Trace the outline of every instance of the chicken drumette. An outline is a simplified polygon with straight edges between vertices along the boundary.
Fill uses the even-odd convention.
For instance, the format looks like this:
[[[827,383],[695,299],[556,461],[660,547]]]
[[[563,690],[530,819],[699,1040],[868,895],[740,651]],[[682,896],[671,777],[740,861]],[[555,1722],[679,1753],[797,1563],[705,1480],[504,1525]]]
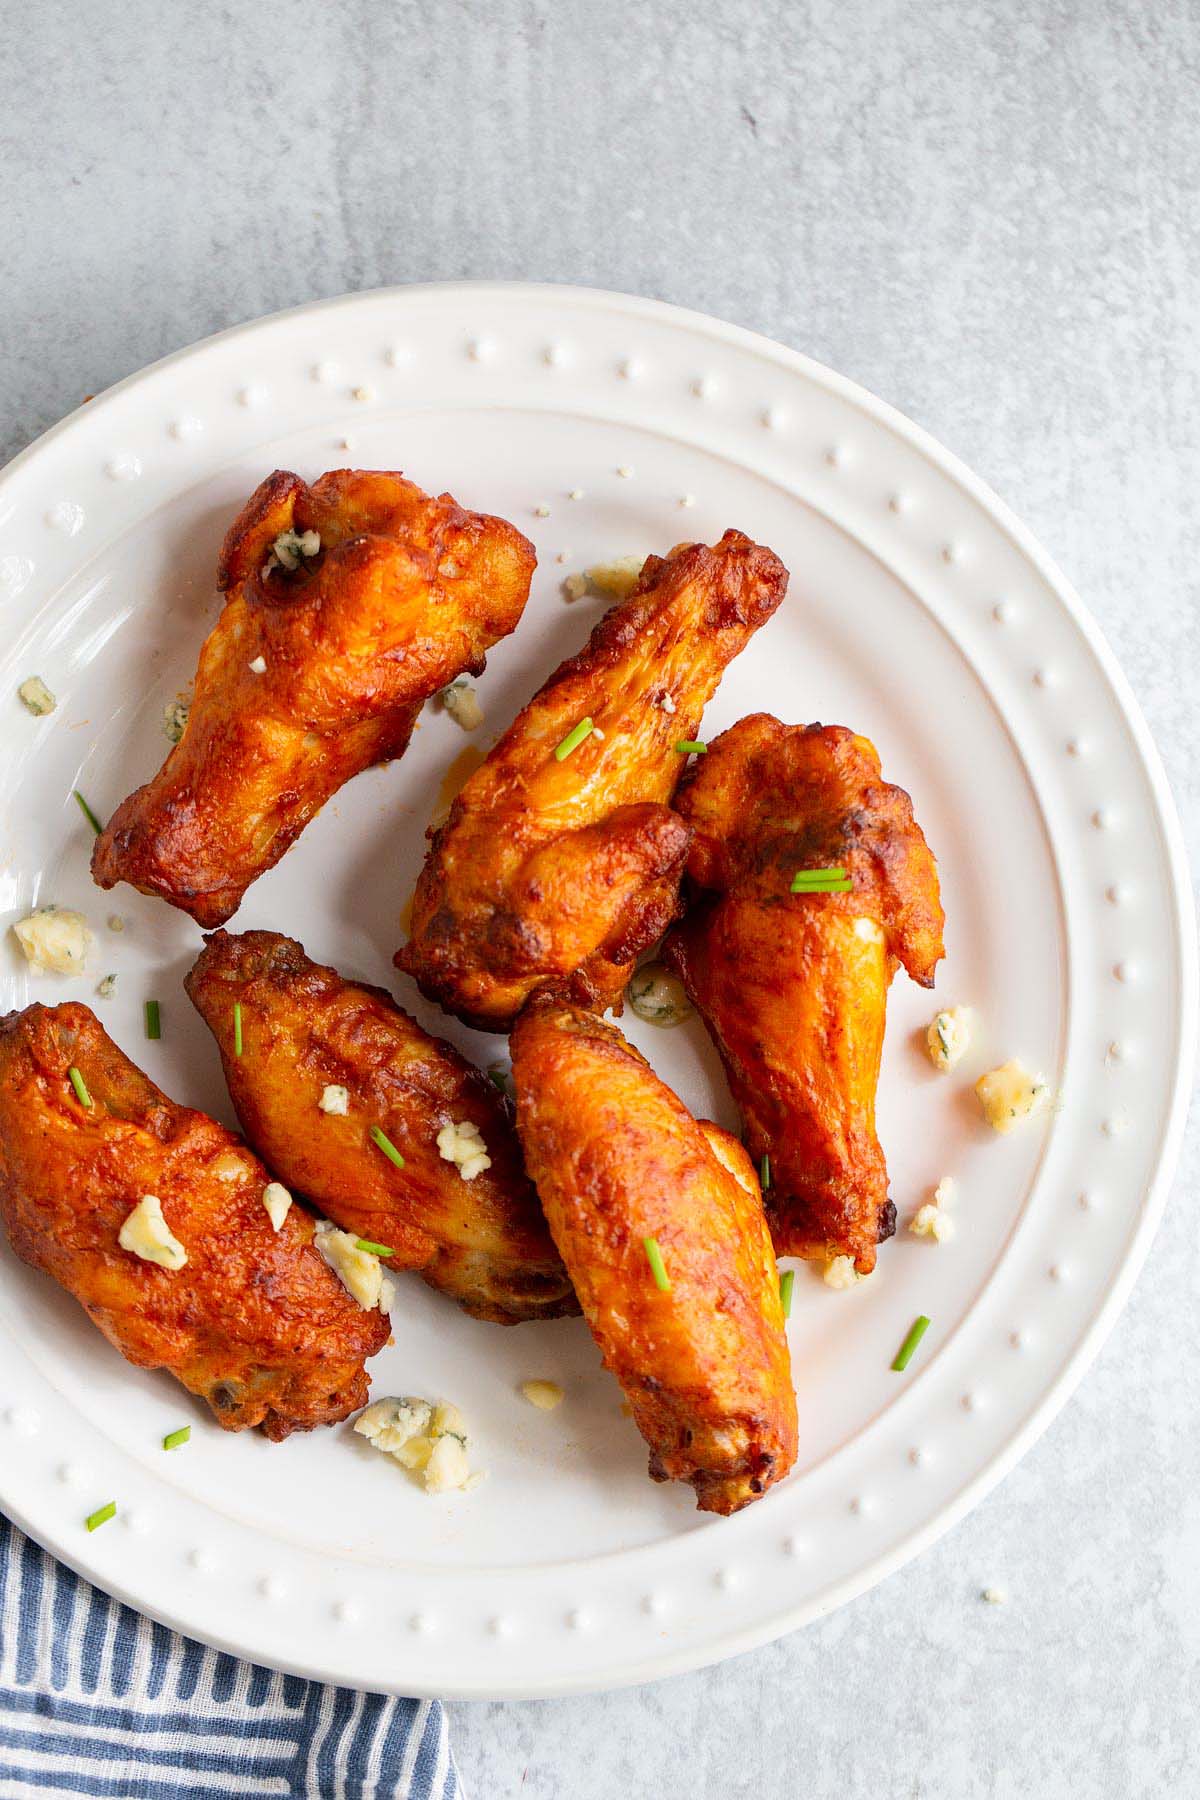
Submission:
[[[359,1306],[313,1246],[314,1220],[294,1204],[276,1230],[263,1201],[270,1174],[240,1140],[208,1116],[173,1103],[114,1045],[86,1005],[33,1006],[0,1020],[0,1213],[16,1254],[66,1287],[121,1355],[140,1367],[165,1369],[208,1404],[221,1427],[232,1431],[258,1425],[271,1440],[344,1418],[368,1399],[364,1359],[380,1351],[390,1332],[386,1316]],[[156,1198],[168,1231],[187,1256],[182,1266],[166,1267],[144,1258],[119,1242],[124,1224],[147,1196]]]
[[[678,746],[694,739],[703,711],[729,662],[782,602],[788,573],[773,553],[732,529],[712,548],[693,543],[647,559],[635,590],[600,620],[583,651],[560,666],[517,718],[455,799],[446,823],[436,832],[415,892],[410,940],[395,959],[428,996],[479,1029],[506,1030],[532,990],[544,981],[567,982],[574,997],[600,1010],[618,1004],[638,954],[659,937],[677,910],[678,888],[690,834],[670,805],[687,758]],[[568,748],[587,721],[594,729]]]
[[[91,870],[101,888],[125,881],[182,909],[207,928],[230,918],[251,882],[277,862],[324,803],[353,775],[404,752],[421,702],[465,669],[482,670],[485,650],[516,627],[526,601],[535,560],[533,546],[502,519],[465,511],[448,496],[433,498],[398,473],[336,470],[309,487],[297,475],[278,471],[261,484],[229,530],[220,555],[218,580],[229,599],[202,649],[185,732],[153,780],[126,798],[96,841]]]
[[[676,805],[695,831],[687,873],[703,897],[666,941],[665,960],[680,975],[720,1052],[754,1160],[769,1156],[770,1184],[764,1198],[777,1254],[817,1258],[850,1255],[861,1274],[874,1268],[877,1243],[895,1229],[884,1158],[876,1135],[874,1114],[889,985],[899,963],[926,988],[944,951],[937,867],[904,791],[883,781],[877,752],[868,740],[841,727],[787,726],[768,714],[746,717],[715,740],[680,792]],[[852,884],[851,892],[791,893],[798,871],[843,867]]]

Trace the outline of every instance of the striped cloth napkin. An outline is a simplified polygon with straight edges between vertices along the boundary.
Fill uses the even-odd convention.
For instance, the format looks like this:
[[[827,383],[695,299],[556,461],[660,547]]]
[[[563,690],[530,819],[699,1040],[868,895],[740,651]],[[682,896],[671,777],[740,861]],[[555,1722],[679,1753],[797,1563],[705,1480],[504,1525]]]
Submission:
[[[0,1515],[0,1796],[108,1796],[115,1800],[242,1800],[243,1796],[298,1796],[314,1800],[462,1800],[441,1703],[394,1698],[325,1686],[245,1663],[173,1633],[96,1590],[49,1556]]]

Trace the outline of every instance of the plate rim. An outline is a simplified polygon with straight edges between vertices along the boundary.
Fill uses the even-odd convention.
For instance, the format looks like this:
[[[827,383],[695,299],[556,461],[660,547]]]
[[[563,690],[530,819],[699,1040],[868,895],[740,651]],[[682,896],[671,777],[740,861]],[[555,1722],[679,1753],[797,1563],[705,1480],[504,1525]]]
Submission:
[[[672,303],[586,285],[518,281],[458,280],[380,286],[308,302],[226,327],[138,369],[65,415],[0,469],[0,500],[13,478],[86,414],[93,419],[115,398],[208,348],[270,331],[284,321],[339,312],[367,302],[427,295],[469,296],[485,309],[492,297],[535,299],[650,319],[740,347],[825,389],[898,436],[976,502],[1044,581],[1083,639],[1123,719],[1155,803],[1155,824],[1170,879],[1170,912],[1178,949],[1179,1054],[1164,1089],[1163,1128],[1127,1248],[1083,1332],[1025,1420],[959,1490],[893,1546],[868,1559],[825,1594],[773,1613],[760,1622],[679,1642],[604,1674],[565,1674],[554,1680],[392,1686],[382,1691],[467,1699],[547,1698],[617,1689],[697,1669],[773,1641],[865,1593],[938,1540],[1008,1474],[1070,1398],[1122,1312],[1160,1223],[1179,1160],[1193,1085],[1200,992],[1193,895],[1182,826],[1162,761],[1135,695],[1097,621],[1041,543],[988,484],[926,430],[895,407],[826,365],[757,331]],[[100,1580],[86,1560],[5,1498],[5,1511],[24,1532],[83,1578],[168,1627],[243,1659],[261,1659],[233,1636],[197,1631],[169,1607],[155,1607],[106,1575]],[[314,1680],[346,1685],[346,1676],[314,1661],[282,1662],[272,1654],[269,1665]]]

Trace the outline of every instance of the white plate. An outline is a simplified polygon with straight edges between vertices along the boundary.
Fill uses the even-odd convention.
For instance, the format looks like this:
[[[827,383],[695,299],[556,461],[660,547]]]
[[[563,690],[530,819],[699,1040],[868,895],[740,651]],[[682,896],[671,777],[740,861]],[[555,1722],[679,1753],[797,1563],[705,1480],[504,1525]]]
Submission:
[[[1000,1477],[1061,1404],[1110,1325],[1147,1250],[1177,1148],[1194,1030],[1194,945],[1177,825],[1160,767],[1130,695],[1091,621],[1034,542],[979,483],[911,424],[835,375],[747,332],[650,302],[565,288],[457,286],[380,292],[317,305],[233,331],[158,365],[86,406],[16,461],[0,483],[5,644],[0,660],[0,924],[47,900],[86,909],[101,940],[88,981],[30,981],[6,936],[0,999],[92,999],[95,979],[117,970],[117,997],[93,1003],[116,1039],[173,1095],[232,1119],[213,1046],[179,985],[200,941],[190,920],[125,888],[103,896],[88,881],[91,836],[69,796],[77,785],[103,816],[161,760],[161,708],[187,684],[217,605],[212,578],[221,531],[249,490],[272,467],[387,466],[517,521],[542,558],[526,618],[479,683],[488,737],[591,626],[600,604],[563,602],[560,579],[589,562],[739,527],[776,548],[793,572],[787,604],[730,670],[705,723],[709,736],[750,709],[853,725],[876,740],[887,776],[910,789],[941,866],[950,930],[937,999],[976,1007],[980,1032],[956,1077],[936,1075],[914,1041],[934,1003],[900,976],[892,993],[880,1122],[902,1223],[945,1173],[959,1182],[958,1238],[941,1248],[900,1231],[868,1285],[844,1295],[799,1270],[791,1333],[801,1421],[801,1461],[789,1482],[729,1522],[697,1515],[689,1490],[650,1484],[645,1451],[579,1320],[501,1330],[471,1322],[412,1279],[394,1312],[396,1344],[372,1365],[375,1391],[445,1394],[466,1410],[489,1481],[469,1496],[429,1499],[344,1426],[277,1445],[224,1434],[169,1380],[127,1367],[51,1282],[0,1254],[0,1504],[38,1539],[105,1589],[188,1633],[267,1663],[372,1689],[471,1696],[547,1695],[650,1679],[753,1646],[831,1609],[916,1553]],[[404,762],[363,776],[340,794],[232,922],[284,930],[348,974],[384,982],[443,771],[468,743],[445,713],[429,711]],[[982,1126],[971,1081],[1013,1053],[1044,1069],[1059,1098],[1054,1114],[1003,1140]],[[632,1023],[632,1034],[693,1107],[734,1122],[716,1059],[698,1025],[668,1034]],[[499,1046],[444,1019],[397,979],[400,1000],[486,1063]],[[556,1414],[535,1413],[515,1391],[532,1375],[557,1377],[569,1396]],[[53,717],[28,718],[11,693],[33,671],[60,697]],[[905,1376],[888,1365],[918,1311],[934,1323]],[[142,1041],[144,997],[162,1002],[162,1042]],[[119,1519],[88,1537],[82,1517],[111,1498]],[[161,1435],[188,1420],[191,1444],[167,1456]]]

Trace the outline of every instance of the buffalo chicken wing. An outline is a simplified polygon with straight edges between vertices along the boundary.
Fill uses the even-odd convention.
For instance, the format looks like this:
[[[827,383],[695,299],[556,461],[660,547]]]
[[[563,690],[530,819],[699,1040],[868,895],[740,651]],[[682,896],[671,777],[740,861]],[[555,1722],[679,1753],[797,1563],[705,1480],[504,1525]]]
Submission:
[[[381,989],[352,983],[310,959],[294,940],[263,930],[237,935],[213,933],[186,980],[187,991],[217,1039],[230,1092],[247,1138],[284,1180],[346,1230],[389,1249],[389,1267],[415,1270],[478,1318],[506,1323],[579,1311],[525,1170],[506,1106],[495,1087],[448,1044],[429,1035]],[[471,1142],[479,1142],[490,1166],[472,1169]],[[438,1140],[451,1150],[462,1137],[461,1161],[447,1160]]]
[[[888,988],[900,962],[914,980],[929,988],[944,948],[937,868],[905,792],[882,781],[877,753],[868,740],[840,727],[786,726],[768,714],[746,717],[716,739],[681,791],[677,805],[695,832],[687,871],[703,897],[666,941],[665,960],[680,976],[719,1049],[755,1162],[767,1156],[770,1174],[765,1203],[777,1254],[813,1258],[852,1257],[860,1274],[874,1268],[877,1243],[895,1229],[885,1163],[874,1125]],[[791,892],[799,871],[845,869],[851,891]]]
[[[327,800],[356,773],[403,754],[423,701],[465,669],[482,670],[485,650],[514,629],[522,615],[536,558],[528,540],[502,519],[465,511],[448,496],[433,498],[398,473],[335,471],[309,486],[294,474],[278,471],[260,485],[226,535],[219,562],[218,584],[229,598],[202,649],[184,734],[154,778],[125,799],[95,842],[93,876],[104,889],[126,880],[143,892],[160,895],[208,928],[232,916],[250,883],[277,862]]]
[[[138,1367],[166,1369],[208,1404],[221,1427],[234,1431],[258,1425],[271,1440],[344,1418],[368,1399],[364,1359],[381,1350],[390,1329],[385,1315],[359,1306],[313,1246],[314,1220],[294,1204],[276,1228],[263,1201],[271,1176],[240,1140],[208,1116],[173,1103],[114,1045],[87,1006],[34,1006],[0,1020],[0,1213],[17,1256],[53,1277],[76,1298],[112,1345]],[[123,1227],[150,1196],[183,1265],[163,1266],[122,1245]]]
[[[634,591],[601,619],[583,650],[558,668],[463,787],[434,839],[416,888],[409,941],[395,959],[429,997],[479,1029],[506,1030],[529,993],[542,982],[568,982],[575,997],[601,1011],[619,1001],[638,954],[660,936],[677,911],[679,885],[690,832],[669,806],[686,763],[686,750],[726,666],[782,602],[788,574],[774,553],[729,530],[716,546],[684,545],[665,558],[648,557]]]
[[[623,1388],[649,1448],[651,1477],[691,1482],[702,1510],[728,1514],[751,1502],[787,1473],[796,1455],[796,1407],[775,1262],[753,1170],[742,1146],[714,1125],[696,1121],[616,1028],[547,989],[525,1006],[511,1037],[519,1135],[554,1236],[604,1360]],[[650,1259],[661,1258],[661,1287]]]

